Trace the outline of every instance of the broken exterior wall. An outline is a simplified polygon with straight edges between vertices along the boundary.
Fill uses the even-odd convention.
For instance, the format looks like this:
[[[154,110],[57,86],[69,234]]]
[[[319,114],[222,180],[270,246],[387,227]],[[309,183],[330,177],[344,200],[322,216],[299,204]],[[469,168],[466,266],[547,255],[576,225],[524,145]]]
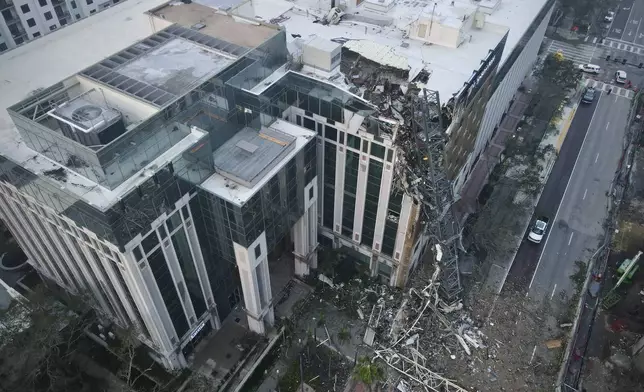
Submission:
[[[402,248],[402,253],[393,283],[396,287],[403,287],[406,285],[409,275],[409,273],[413,265],[413,247],[420,234],[423,227],[419,218],[420,214],[420,208],[418,203],[412,201],[410,209],[409,216],[405,230],[404,242]]]
[[[446,147],[446,161],[449,177],[453,180],[458,176],[469,156],[473,151],[484,112],[492,91],[492,83],[496,69],[488,75],[482,87],[470,101],[466,107],[456,115],[460,118],[454,118],[453,125],[457,125],[451,130],[449,140]]]

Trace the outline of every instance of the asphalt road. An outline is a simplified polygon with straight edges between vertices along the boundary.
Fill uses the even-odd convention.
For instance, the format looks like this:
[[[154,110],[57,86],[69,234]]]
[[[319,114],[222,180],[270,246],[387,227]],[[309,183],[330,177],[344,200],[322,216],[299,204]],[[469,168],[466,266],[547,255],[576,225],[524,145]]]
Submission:
[[[640,45],[644,45],[644,27],[640,26],[644,23],[644,0],[624,0],[619,3],[614,20],[609,27],[607,38]]]
[[[631,14],[634,8],[635,0],[624,0],[619,3],[616,14],[612,23],[607,37],[613,39],[621,40],[626,30],[633,31],[630,29],[629,22],[631,19]]]
[[[592,104],[579,106],[563,143],[557,160],[545,185],[531,221],[533,223],[537,216],[546,216],[553,220],[571,174],[597,104],[604,97],[599,97]],[[542,245],[534,244],[526,240],[527,236],[526,232],[507,277],[503,290],[513,290],[526,291],[537,265],[541,253]]]
[[[571,295],[571,282],[569,277],[575,272],[575,261],[580,260],[586,262],[598,245],[604,230],[602,226],[607,214],[608,193],[620,160],[623,148],[623,140],[627,124],[627,119],[631,101],[625,98],[612,95],[602,95],[597,102],[594,113],[565,191],[558,208],[556,215],[550,215],[552,224],[531,282],[528,286],[529,296],[536,299],[557,296],[562,289]]]

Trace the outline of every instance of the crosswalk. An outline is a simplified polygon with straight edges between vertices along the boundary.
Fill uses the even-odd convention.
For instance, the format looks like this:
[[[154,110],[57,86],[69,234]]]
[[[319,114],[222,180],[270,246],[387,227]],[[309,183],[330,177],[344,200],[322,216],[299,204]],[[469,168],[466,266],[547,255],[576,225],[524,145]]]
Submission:
[[[616,86],[592,79],[587,79],[587,87],[592,87],[599,91],[604,92],[608,92],[608,90],[612,88],[611,94],[629,99],[631,99],[635,96],[635,92],[631,90]]]
[[[596,51],[596,47],[591,45],[581,44],[576,46],[563,42],[552,40],[548,47],[547,52],[553,54],[558,52],[562,54],[564,58],[572,61],[578,64],[585,64],[590,63]]]
[[[630,44],[606,38],[600,41],[598,41],[602,46],[613,49],[622,50],[633,53],[638,54],[644,54],[644,47],[637,45]]]

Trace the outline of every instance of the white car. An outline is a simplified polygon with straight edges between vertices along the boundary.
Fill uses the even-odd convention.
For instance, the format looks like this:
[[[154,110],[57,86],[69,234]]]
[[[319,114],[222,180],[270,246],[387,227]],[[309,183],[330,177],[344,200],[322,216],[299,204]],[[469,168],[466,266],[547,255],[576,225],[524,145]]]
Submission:
[[[626,72],[622,70],[618,70],[615,74],[615,79],[616,83],[620,84],[624,84],[626,82],[627,78],[627,74]]]
[[[592,74],[599,74],[601,71],[601,67],[597,65],[591,64],[581,64],[577,67],[583,72],[584,72]]]
[[[535,222],[532,229],[528,235],[528,240],[534,243],[540,243],[545,235],[548,225],[549,220],[545,217],[539,217]]]
[[[609,23],[613,21],[614,19],[615,13],[611,11],[610,10],[604,18],[604,21]]]

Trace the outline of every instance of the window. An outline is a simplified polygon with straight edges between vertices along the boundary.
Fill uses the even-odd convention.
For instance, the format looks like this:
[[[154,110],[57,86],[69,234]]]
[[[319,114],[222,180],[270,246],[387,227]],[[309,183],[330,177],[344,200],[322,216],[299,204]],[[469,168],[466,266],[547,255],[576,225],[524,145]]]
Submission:
[[[143,256],[139,247],[138,246],[133,249],[133,253],[137,261],[141,260],[143,257]]]
[[[326,125],[325,128],[325,137],[333,141],[337,141],[337,129],[333,127]]]
[[[77,19],[81,19],[81,15],[80,14],[76,14],[75,17]]]
[[[367,140],[363,140],[362,148],[362,152],[367,153],[368,153],[369,147],[369,142]]]
[[[360,138],[356,136],[351,134],[347,134],[347,146],[352,148],[359,149],[360,147]]]
[[[339,144],[344,144],[344,136],[345,136],[344,132],[340,131],[339,134]]]
[[[50,31],[53,31],[57,29],[57,25],[53,24],[55,25],[52,25],[49,27]]]
[[[302,117],[298,115],[296,117],[296,124],[300,126],[302,125]]]
[[[387,149],[387,160],[388,162],[392,162],[393,156],[393,150],[389,149],[388,151]]]
[[[26,4],[23,5],[21,5],[21,12],[22,10],[23,14],[25,14],[30,12],[30,9],[28,5]]]
[[[39,4],[42,8],[43,7],[47,5],[47,1],[45,0],[39,0]]]
[[[43,14],[46,20],[51,20],[53,17],[51,13],[51,12],[48,11]]]
[[[304,127],[313,131],[315,131],[315,121],[314,121],[311,119],[304,117],[304,119],[303,123]]]
[[[70,3],[72,8],[72,9],[76,9],[77,7],[76,2],[72,0]]]
[[[385,153],[385,147],[376,143],[372,143],[371,150],[371,155],[379,158],[384,159]]]
[[[27,21],[26,21],[28,26],[31,27],[32,27],[36,26],[36,22],[35,22],[34,18],[29,18],[31,19],[27,19]]]
[[[311,200],[312,199],[314,195],[314,190],[312,186],[309,190],[309,200]]]
[[[41,36],[41,33],[40,32],[36,32],[34,33],[33,34],[33,38],[37,38]]]
[[[6,51],[8,48],[6,44],[4,43],[0,43],[0,52]]]
[[[258,259],[261,255],[261,249],[259,244],[255,247],[254,251],[256,259],[257,257]]]
[[[90,14],[93,14],[97,11],[94,9],[92,10],[90,10]]]
[[[86,0],[87,5],[89,5],[93,4],[93,0]]]
[[[142,240],[141,244],[143,247],[145,254],[148,254],[159,242],[158,243],[158,238],[155,232],[153,231],[152,233],[148,235],[145,239]]]

